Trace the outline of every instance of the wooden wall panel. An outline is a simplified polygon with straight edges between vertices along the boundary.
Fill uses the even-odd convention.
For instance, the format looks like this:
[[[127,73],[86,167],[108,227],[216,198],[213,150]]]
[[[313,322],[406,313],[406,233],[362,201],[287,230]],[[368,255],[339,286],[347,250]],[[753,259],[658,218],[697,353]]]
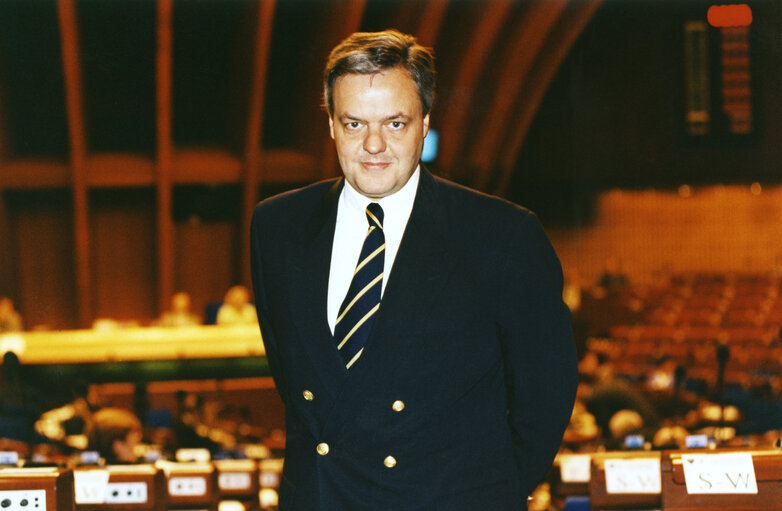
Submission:
[[[634,283],[646,283],[670,273],[692,272],[739,273],[782,272],[782,186],[761,188],[735,185],[691,189],[691,196],[680,196],[676,191],[629,191],[615,190],[602,193],[596,200],[595,221],[591,225],[576,229],[549,229],[548,233],[566,270],[576,268],[586,283],[594,283],[601,273],[608,257],[617,257]]]
[[[236,260],[235,248],[237,244],[237,228],[235,223],[223,222],[205,222],[195,220],[175,224],[175,286],[177,291],[190,292],[194,311],[202,315],[205,304],[221,301],[228,288],[236,283],[237,275],[232,262]]]
[[[22,314],[25,328],[43,327],[60,328],[72,327],[76,322],[76,294],[75,290],[72,227],[72,206],[67,192],[37,191],[8,192],[6,196],[7,202],[9,240],[3,242],[9,244],[13,253],[14,264],[3,270],[14,272],[17,284],[16,308]]]
[[[92,274],[94,304],[93,309],[96,318],[107,318],[119,320],[149,320],[157,316],[156,283],[156,264],[155,195],[152,189],[131,190],[97,190],[90,193],[92,253],[93,257]]]

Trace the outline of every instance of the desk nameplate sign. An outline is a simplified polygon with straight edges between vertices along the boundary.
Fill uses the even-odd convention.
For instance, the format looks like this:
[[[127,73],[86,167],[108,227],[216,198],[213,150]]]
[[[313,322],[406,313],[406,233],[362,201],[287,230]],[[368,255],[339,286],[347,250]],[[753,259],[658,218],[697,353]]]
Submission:
[[[74,495],[76,504],[102,504],[106,502],[106,495],[108,494],[109,474],[108,470],[97,469],[95,470],[74,470]]]
[[[561,481],[567,483],[589,483],[591,474],[590,462],[591,464],[591,456],[588,454],[561,454],[559,458]]]
[[[628,459],[606,459],[604,463],[605,470],[606,492],[610,494],[661,494],[661,467],[659,458],[630,458]]]
[[[683,454],[681,458],[685,481],[688,494],[757,494],[758,490],[756,476],[751,452],[735,452],[733,453],[709,454]]]

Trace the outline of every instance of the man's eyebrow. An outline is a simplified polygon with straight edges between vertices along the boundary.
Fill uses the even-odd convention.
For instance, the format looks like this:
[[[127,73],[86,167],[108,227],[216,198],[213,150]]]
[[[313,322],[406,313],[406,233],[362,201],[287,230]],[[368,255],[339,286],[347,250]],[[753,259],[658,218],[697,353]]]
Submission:
[[[410,116],[400,112],[393,115],[389,116],[384,119],[384,121],[399,120],[408,121],[412,118]]]
[[[340,121],[344,122],[349,121],[355,121],[364,122],[364,119],[354,116],[350,114],[344,114],[340,116]]]
[[[394,120],[398,120],[409,121],[412,117],[401,112],[399,112],[388,116],[382,119],[382,122],[386,122]],[[340,116],[340,122],[351,122],[355,121],[362,122],[366,122],[366,120],[351,114],[346,113]]]

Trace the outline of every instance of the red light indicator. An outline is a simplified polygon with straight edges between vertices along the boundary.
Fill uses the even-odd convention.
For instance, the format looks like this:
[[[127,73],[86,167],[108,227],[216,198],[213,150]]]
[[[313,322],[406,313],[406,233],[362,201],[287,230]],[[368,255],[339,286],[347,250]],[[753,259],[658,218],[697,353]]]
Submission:
[[[752,12],[750,7],[746,4],[733,4],[731,5],[714,5],[710,7],[707,12],[707,20],[710,25],[714,27],[740,27],[749,26],[752,22]]]

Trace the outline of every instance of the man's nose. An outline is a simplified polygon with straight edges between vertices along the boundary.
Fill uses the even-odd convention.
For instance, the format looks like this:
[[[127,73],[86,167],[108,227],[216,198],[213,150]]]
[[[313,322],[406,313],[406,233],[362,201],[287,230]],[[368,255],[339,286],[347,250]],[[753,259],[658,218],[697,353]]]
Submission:
[[[382,128],[370,128],[367,130],[367,134],[364,141],[363,147],[366,152],[372,154],[376,154],[381,153],[385,150],[386,146],[382,131]]]

